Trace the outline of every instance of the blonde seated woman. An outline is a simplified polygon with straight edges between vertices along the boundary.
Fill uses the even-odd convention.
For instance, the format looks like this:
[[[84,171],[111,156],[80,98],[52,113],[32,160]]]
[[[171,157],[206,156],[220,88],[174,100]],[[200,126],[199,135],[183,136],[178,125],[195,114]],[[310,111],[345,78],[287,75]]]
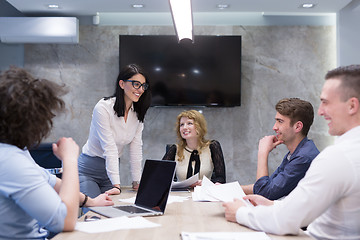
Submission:
[[[205,176],[215,183],[225,183],[226,181],[225,166],[224,159],[220,143],[215,140],[208,140],[204,138],[207,132],[207,124],[203,115],[196,110],[182,111],[177,117],[176,128],[178,143],[171,146],[164,156],[162,160],[174,160],[177,162],[176,173],[176,178],[178,181],[182,181],[198,173],[199,173],[199,180]],[[192,186],[201,185],[201,180]]]

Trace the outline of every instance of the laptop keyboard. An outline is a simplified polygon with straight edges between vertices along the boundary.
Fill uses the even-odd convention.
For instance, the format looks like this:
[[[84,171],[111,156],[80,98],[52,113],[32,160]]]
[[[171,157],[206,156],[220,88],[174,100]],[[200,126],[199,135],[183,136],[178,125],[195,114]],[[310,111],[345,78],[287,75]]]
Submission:
[[[151,212],[151,211],[144,209],[139,208],[135,206],[129,205],[130,206],[125,205],[123,206],[118,206],[114,207],[120,210],[128,212],[133,214],[134,213],[144,213]]]

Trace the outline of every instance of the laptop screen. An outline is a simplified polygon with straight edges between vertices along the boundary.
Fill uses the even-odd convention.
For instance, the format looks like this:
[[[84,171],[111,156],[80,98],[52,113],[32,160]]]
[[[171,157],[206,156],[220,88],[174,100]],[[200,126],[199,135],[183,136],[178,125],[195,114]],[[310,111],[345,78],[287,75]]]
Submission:
[[[166,205],[171,186],[175,171],[176,163],[175,161],[157,160],[146,160],[144,167],[135,202],[135,204],[140,206],[150,208],[159,211],[164,212]]]

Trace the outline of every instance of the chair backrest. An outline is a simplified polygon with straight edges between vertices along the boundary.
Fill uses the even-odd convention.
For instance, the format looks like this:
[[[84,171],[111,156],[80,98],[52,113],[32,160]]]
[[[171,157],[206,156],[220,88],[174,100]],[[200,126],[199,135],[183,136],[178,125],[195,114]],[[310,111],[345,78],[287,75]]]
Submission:
[[[53,174],[55,174],[59,177],[61,177],[62,165],[61,161],[53,154],[52,147],[52,143],[41,143],[39,146],[29,149],[30,154],[38,165],[48,170]]]
[[[166,154],[168,152],[170,148],[173,144],[166,144]]]

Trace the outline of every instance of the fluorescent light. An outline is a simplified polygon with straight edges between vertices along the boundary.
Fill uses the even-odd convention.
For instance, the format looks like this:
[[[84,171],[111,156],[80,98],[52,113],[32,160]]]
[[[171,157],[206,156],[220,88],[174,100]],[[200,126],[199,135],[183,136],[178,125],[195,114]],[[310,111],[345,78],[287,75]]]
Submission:
[[[218,9],[222,10],[230,7],[229,6],[228,4],[218,4],[217,7]]]
[[[192,17],[191,0],[169,0],[173,20],[176,32],[179,42],[183,39],[188,39],[192,41],[193,39],[193,21]]]
[[[315,4],[311,3],[304,3],[299,7],[304,8],[314,8],[315,6]]]
[[[49,4],[47,5],[48,9],[58,9],[59,7],[59,5],[55,4]]]
[[[133,4],[132,7],[135,8],[142,8],[145,6],[142,4]]]

